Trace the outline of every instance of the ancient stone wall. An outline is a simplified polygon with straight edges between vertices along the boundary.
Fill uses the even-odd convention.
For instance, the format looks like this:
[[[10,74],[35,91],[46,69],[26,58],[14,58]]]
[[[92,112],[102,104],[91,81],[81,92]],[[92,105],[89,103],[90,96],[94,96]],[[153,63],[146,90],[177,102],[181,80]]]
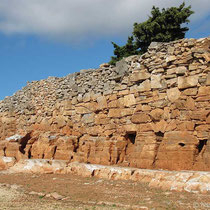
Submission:
[[[176,170],[210,170],[210,60],[210,38],[198,39],[185,39],[169,43],[151,43],[147,53],[141,56],[131,56],[120,61],[115,67],[104,64],[98,69],[81,70],[81,71],[62,78],[51,77],[45,80],[31,82],[21,90],[0,102],[0,156],[14,157],[18,160],[23,158],[38,159],[57,159],[107,165],[117,165],[144,168],[152,168]]]

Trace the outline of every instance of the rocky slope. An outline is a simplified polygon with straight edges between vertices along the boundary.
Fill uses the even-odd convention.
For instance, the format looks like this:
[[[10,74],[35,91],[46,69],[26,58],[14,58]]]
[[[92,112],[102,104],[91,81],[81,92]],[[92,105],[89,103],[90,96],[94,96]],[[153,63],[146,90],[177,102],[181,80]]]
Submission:
[[[210,90],[210,37],[201,39],[184,39],[169,43],[151,43],[147,53],[141,56],[133,56],[123,59],[115,67],[104,64],[98,69],[81,70],[80,72],[68,75],[62,78],[51,77],[45,80],[31,82],[21,90],[0,102],[0,157],[13,157],[17,160],[24,159],[56,159],[96,164],[115,165],[155,169],[184,170],[210,170]],[[5,164],[0,164],[3,169]]]

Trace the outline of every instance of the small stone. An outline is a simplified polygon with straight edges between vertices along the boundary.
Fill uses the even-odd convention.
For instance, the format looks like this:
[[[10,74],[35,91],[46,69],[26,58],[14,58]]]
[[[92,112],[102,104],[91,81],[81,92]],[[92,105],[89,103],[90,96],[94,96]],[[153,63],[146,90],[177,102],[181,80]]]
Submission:
[[[181,67],[177,67],[176,70],[176,74],[179,75],[184,75],[186,73],[187,69],[186,67],[182,66]]]
[[[56,200],[62,200],[64,197],[61,195],[60,195],[56,192],[52,193],[51,192],[51,197],[52,197]]]
[[[167,63],[172,61],[176,60],[176,56],[168,56],[166,59],[166,61]]]
[[[10,186],[10,188],[15,190],[19,189],[19,186],[15,184],[14,184]]]
[[[45,196],[46,198],[50,198],[51,196],[51,194],[46,194]]]
[[[31,195],[37,195],[37,192],[33,191],[32,191],[27,194]]]

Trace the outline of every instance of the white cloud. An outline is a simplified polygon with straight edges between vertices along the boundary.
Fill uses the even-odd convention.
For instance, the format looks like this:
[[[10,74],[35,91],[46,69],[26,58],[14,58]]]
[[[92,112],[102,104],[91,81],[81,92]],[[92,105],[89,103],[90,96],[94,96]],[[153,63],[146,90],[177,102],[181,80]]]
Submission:
[[[160,8],[164,7],[179,6],[184,0],[178,0],[174,1],[168,0],[0,0],[0,32],[8,34],[31,34],[52,39],[64,40],[72,42],[78,41],[85,38],[89,38],[104,37],[116,35],[118,36],[126,34],[132,30],[132,26],[134,22],[141,22],[147,19],[147,18],[150,13],[152,5],[159,6]],[[195,12],[191,19],[193,24],[204,18],[210,13],[210,9],[208,6],[209,0],[186,0],[186,5],[192,5],[192,8]]]

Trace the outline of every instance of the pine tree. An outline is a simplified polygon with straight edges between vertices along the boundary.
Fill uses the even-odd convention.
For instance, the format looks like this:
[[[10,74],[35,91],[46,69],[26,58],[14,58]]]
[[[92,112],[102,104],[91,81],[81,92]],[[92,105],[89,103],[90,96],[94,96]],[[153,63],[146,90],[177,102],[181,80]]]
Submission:
[[[113,45],[115,49],[114,50],[114,55],[116,56],[112,56],[111,59],[110,64],[114,65],[116,62],[120,60],[124,57],[129,57],[127,56],[138,54],[137,48],[135,44],[134,45],[134,40],[133,36],[129,36],[127,41],[126,45],[121,47],[116,44],[117,43],[112,42]]]
[[[181,25],[184,23],[189,23],[189,16],[194,13],[191,9],[191,6],[185,7],[185,3],[182,3],[179,7],[163,8],[161,12],[158,7],[153,6],[151,13],[147,21],[140,23],[134,23],[133,36],[128,37],[128,40],[125,46],[118,46],[116,43],[112,42],[114,49],[114,54],[111,58],[110,64],[114,64],[118,61],[125,57],[132,55],[146,53],[147,49],[151,42],[168,42],[184,38],[186,33],[190,28]]]

